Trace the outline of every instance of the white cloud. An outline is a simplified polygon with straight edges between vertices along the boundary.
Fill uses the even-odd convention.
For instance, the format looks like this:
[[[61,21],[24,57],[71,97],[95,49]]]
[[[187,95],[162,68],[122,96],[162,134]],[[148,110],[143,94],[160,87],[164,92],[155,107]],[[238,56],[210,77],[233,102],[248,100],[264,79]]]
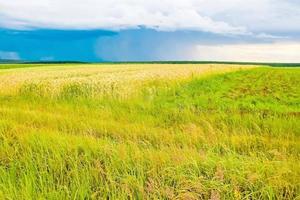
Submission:
[[[300,4],[295,0],[253,0],[247,2],[243,0],[137,0],[31,0],[0,0],[0,26],[19,29],[30,28],[47,28],[70,29],[110,29],[115,30],[133,28],[143,26],[160,30],[195,30],[226,34],[249,34],[252,30],[256,31],[265,30],[300,30],[300,26],[296,26],[300,23]]]
[[[20,57],[17,52],[4,51],[0,51],[0,59],[16,60],[20,60]]]
[[[54,61],[55,60],[54,56],[43,56],[45,57],[41,57],[40,60],[41,61]]]
[[[198,45],[191,51],[190,55],[192,60],[220,61],[240,61],[263,62],[289,62],[300,63],[300,43],[294,42],[296,43],[281,43],[259,44],[238,44],[216,45]]]
[[[250,30],[254,32],[279,32],[300,31],[300,0],[232,0],[198,0],[198,7],[200,12],[216,20],[221,19],[233,25],[242,25],[246,27]]]

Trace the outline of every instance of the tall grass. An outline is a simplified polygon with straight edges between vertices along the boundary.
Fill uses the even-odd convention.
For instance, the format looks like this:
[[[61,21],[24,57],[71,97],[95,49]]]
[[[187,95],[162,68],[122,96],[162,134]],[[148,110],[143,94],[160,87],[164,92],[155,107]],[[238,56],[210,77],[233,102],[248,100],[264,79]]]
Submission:
[[[183,69],[181,65],[142,65],[132,66],[114,68],[80,67],[33,69],[10,71],[0,77],[4,81],[14,74],[23,75],[22,81],[13,81],[8,88],[3,89],[0,98],[0,199],[8,199],[298,199],[300,192],[300,129],[299,125],[300,101],[300,69],[268,68],[249,68],[236,71],[240,67],[192,65]],[[100,75],[106,81],[106,76],[115,77],[114,84],[101,85]],[[215,74],[219,69],[227,73]]]

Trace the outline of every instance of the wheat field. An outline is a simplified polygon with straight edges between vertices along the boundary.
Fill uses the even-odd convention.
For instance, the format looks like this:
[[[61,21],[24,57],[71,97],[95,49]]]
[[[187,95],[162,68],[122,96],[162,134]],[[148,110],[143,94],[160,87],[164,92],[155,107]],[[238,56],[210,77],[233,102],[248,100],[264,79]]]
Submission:
[[[43,65],[0,65],[0,199],[215,199],[300,199],[300,68],[290,68],[249,65],[201,64],[79,64]]]

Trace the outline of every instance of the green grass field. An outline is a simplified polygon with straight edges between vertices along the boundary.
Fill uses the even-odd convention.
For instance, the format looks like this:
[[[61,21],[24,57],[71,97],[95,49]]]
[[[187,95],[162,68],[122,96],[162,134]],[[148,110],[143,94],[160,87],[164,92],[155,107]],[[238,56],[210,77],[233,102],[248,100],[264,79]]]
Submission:
[[[262,66],[246,66],[217,64],[131,64],[99,65],[95,64],[57,65],[23,65],[0,65],[0,199],[181,199],[185,200],[200,199],[300,199],[300,68],[277,68]]]

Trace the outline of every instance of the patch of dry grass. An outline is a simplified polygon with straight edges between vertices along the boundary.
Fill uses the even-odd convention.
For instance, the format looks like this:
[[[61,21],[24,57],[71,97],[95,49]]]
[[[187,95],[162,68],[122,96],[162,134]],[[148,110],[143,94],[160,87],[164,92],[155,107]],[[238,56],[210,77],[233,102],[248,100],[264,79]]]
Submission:
[[[214,73],[223,73],[231,71],[256,67],[254,66],[224,65],[201,65],[201,66],[194,64],[180,65],[166,64],[138,64],[130,65],[127,64],[123,65],[80,65],[63,67],[61,66],[21,68],[2,70],[2,75],[0,75],[0,92],[3,94],[15,94],[19,92],[26,92],[32,90],[37,93],[41,92],[50,95],[55,95],[68,89],[72,90],[80,90],[80,86],[86,92],[90,91],[94,96],[106,94],[116,93],[120,96],[127,96],[135,91],[139,87],[147,82],[151,82],[159,80],[169,81],[170,80],[183,80],[193,76],[206,75]]]

